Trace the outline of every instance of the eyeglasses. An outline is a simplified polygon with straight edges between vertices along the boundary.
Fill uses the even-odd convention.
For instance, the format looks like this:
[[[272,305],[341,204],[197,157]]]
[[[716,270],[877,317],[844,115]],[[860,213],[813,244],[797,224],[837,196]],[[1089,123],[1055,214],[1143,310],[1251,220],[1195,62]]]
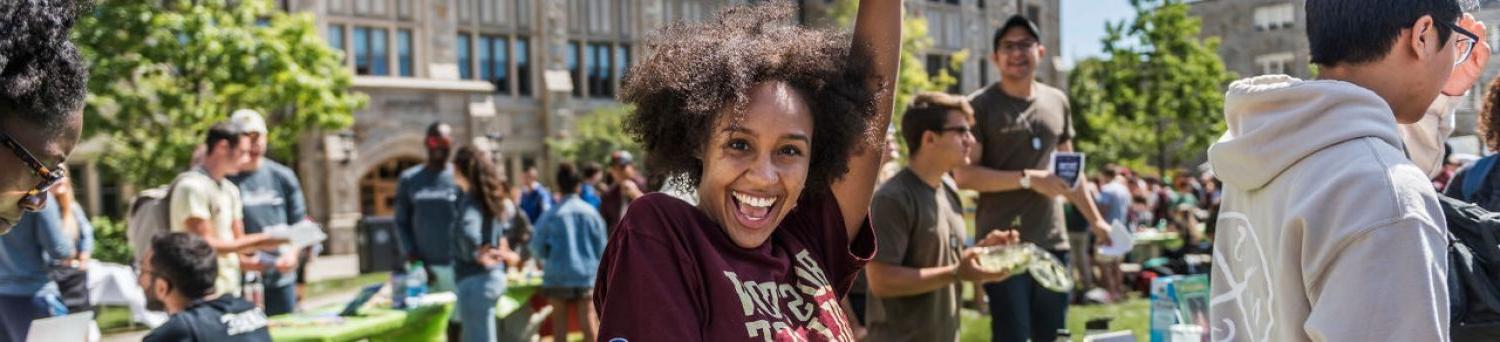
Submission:
[[[939,131],[946,133],[950,132],[960,134],[972,134],[972,131],[971,127],[965,126],[952,126],[948,127],[944,127]]]
[[[1474,48],[1477,44],[1479,39],[1477,35],[1453,23],[1440,23],[1444,26],[1463,36],[1455,42],[1456,46],[1459,50],[1454,64],[1457,65],[1462,63],[1468,59],[1472,53]]]
[[[19,206],[24,210],[33,212],[42,210],[46,203],[46,192],[65,178],[65,172],[61,167],[49,168],[23,147],[14,139],[0,130],[0,143],[7,146],[43,180],[31,190],[26,193],[19,202]]]
[[[999,51],[1003,53],[1007,53],[1025,51],[1029,51],[1038,45],[1038,42],[1034,40],[1025,40],[1023,41],[1002,41],[999,46]]]

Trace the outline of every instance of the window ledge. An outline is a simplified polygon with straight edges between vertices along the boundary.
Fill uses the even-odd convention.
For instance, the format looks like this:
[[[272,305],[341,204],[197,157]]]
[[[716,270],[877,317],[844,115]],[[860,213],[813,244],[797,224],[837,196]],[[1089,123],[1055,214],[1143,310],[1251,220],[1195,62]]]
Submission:
[[[364,88],[403,89],[449,91],[484,93],[491,93],[495,91],[494,85],[485,81],[461,80],[448,80],[416,78],[373,76],[356,76],[353,81],[354,87]]]

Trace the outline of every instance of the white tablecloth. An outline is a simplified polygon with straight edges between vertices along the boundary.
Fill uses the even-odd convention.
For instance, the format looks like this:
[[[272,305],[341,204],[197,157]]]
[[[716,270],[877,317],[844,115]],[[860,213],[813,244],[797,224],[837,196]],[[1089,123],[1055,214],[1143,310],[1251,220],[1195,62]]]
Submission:
[[[167,315],[162,312],[155,312],[147,310],[145,293],[138,284],[135,271],[129,266],[90,260],[87,273],[91,305],[116,305],[125,306],[130,309],[133,321],[154,328],[165,322]]]

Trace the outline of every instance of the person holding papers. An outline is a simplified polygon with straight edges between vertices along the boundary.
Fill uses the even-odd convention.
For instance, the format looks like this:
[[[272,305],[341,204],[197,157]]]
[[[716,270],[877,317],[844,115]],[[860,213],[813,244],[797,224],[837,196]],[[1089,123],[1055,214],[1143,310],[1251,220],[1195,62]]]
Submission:
[[[252,110],[241,110],[233,113],[230,120],[240,126],[249,141],[248,152],[250,158],[243,164],[239,174],[227,178],[239,187],[243,211],[243,228],[246,235],[284,229],[304,220],[306,216],[306,206],[299,181],[290,168],[265,157],[268,143],[268,131],[264,120],[259,113]],[[289,245],[281,245],[276,248],[257,251],[252,258],[246,258],[242,263],[248,271],[259,271],[264,277],[264,309],[268,315],[279,315],[295,311],[297,298],[295,289],[300,253]]]

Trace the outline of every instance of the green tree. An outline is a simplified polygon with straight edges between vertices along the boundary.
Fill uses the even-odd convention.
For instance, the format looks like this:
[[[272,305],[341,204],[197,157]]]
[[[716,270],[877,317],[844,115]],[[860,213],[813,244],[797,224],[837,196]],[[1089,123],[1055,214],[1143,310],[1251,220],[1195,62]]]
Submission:
[[[103,164],[118,171],[125,182],[151,185],[165,183],[189,163],[191,151],[201,140],[202,132],[238,108],[256,109],[267,116],[274,158],[290,163],[295,157],[295,141],[305,131],[313,129],[340,129],[353,123],[352,112],[365,104],[366,96],[350,91],[352,76],[340,52],[329,47],[321,37],[311,13],[288,14],[278,10],[268,0],[114,0],[98,3],[91,15],[81,19],[73,36],[91,66],[84,134],[109,136],[115,148],[103,155]]]
[[[1188,14],[1189,7],[1180,0],[1130,0],[1136,12],[1136,19],[1106,24],[1106,37],[1102,39],[1105,57],[1079,61],[1069,76],[1069,93],[1075,117],[1082,118],[1077,126],[1079,150],[1089,152],[1092,160],[1113,161],[1139,169],[1150,164],[1162,172],[1199,159],[1224,128],[1222,118],[1223,92],[1226,85],[1236,77],[1226,70],[1216,52],[1220,44],[1217,38],[1199,39],[1201,20]]]
[[[951,64],[941,70],[935,75],[930,74],[926,69],[923,55],[933,47],[933,40],[928,34],[928,25],[924,16],[906,16],[903,22],[903,36],[895,98],[895,111],[891,121],[897,128],[899,137],[899,125],[905,109],[917,93],[929,91],[943,92],[957,83],[957,79],[948,72],[952,70],[960,70],[968,54],[967,49],[951,55]],[[840,28],[848,29],[852,27],[858,7],[857,0],[838,0],[831,8],[829,14]]]
[[[91,257],[100,261],[129,265],[133,260],[133,253],[127,237],[126,221],[116,221],[102,215],[90,218],[93,227],[95,243]]]
[[[623,126],[623,120],[633,107],[623,105],[600,107],[576,119],[572,129],[563,138],[548,138],[547,143],[549,148],[565,161],[582,162],[590,161],[604,164],[615,150],[625,150],[636,156],[644,156],[639,144],[625,133]]]

